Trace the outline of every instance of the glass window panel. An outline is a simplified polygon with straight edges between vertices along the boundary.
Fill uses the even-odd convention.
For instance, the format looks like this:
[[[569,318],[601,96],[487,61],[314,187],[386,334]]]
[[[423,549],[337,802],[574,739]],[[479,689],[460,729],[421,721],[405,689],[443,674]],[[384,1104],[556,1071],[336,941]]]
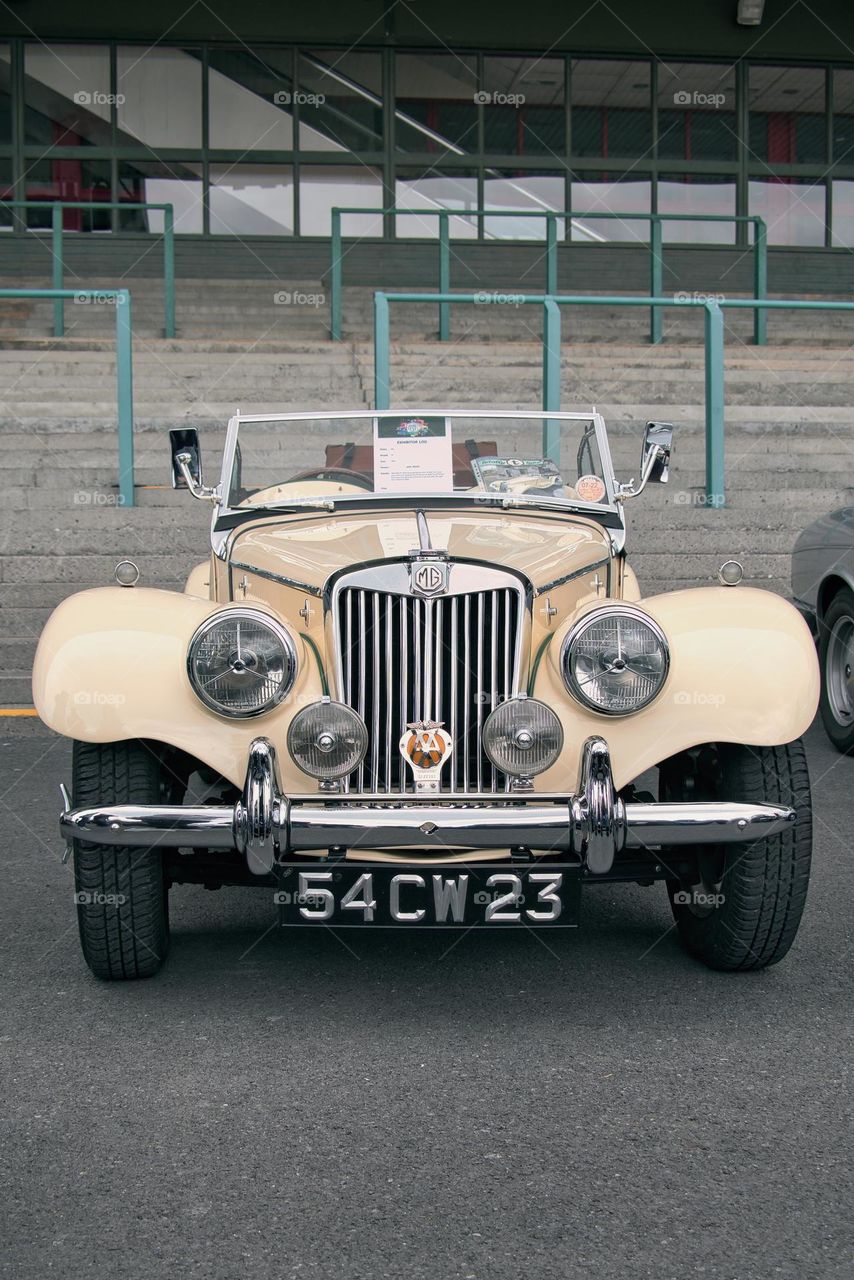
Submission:
[[[259,235],[292,235],[294,230],[294,201],[293,172],[290,166],[236,164],[232,165],[211,165],[209,171],[210,192],[209,197],[211,234]]]
[[[648,153],[652,144],[651,121],[651,72],[649,63],[608,60],[579,59],[573,61],[571,74],[572,128],[572,154],[582,156],[640,158]]]
[[[594,242],[604,240],[649,242],[649,222],[645,219],[632,219],[630,214],[648,212],[651,208],[651,182],[648,175],[641,173],[596,173],[573,174],[570,205],[573,212],[571,239],[585,242]],[[589,213],[616,214],[617,217],[584,218]]]
[[[25,49],[25,141],[29,144],[44,146],[111,145],[111,102],[109,50],[106,46],[29,44]]]
[[[327,52],[306,51],[301,55],[299,70],[300,147],[304,150],[326,150],[331,148],[356,151],[377,151],[383,148],[382,70],[380,54],[361,52]]]
[[[670,63],[661,62],[658,71],[658,153],[661,158],[688,160],[735,160],[737,156],[735,71],[733,67],[712,64]]]
[[[819,68],[767,66],[751,66],[749,70],[749,105],[750,117],[749,142],[752,158],[773,164],[823,162],[826,158],[825,102],[825,71]]]
[[[835,180],[833,184],[832,226],[833,230],[832,243],[834,247],[854,248],[854,180]]]
[[[329,236],[331,232],[331,210],[333,206],[383,208],[383,189],[380,172],[365,166],[329,166],[301,165],[299,178],[300,230],[303,236]],[[381,235],[381,219],[371,214],[363,217],[354,216],[347,221],[347,235]]]
[[[849,164],[854,163],[854,71],[836,68],[833,73],[833,154],[835,162],[843,161]]]
[[[395,62],[397,96],[395,133],[397,149],[409,152],[441,152],[447,148],[469,152],[477,151],[477,125],[478,117],[476,64],[473,57],[449,54],[421,55],[398,53]]]
[[[85,149],[81,149],[79,156],[65,156],[61,158],[48,154],[37,160],[27,160],[23,199],[44,201],[46,206],[54,200],[88,202],[111,202],[110,163],[106,160],[90,160]],[[86,210],[65,210],[62,223],[67,230],[109,230],[111,223],[110,211]],[[26,210],[27,226],[47,229],[51,224],[50,208]]]
[[[140,143],[155,148],[201,147],[202,141],[202,69],[199,51],[160,47],[119,46],[117,53],[116,103],[119,145],[129,146]]]
[[[10,50],[8,45],[0,45],[0,143],[9,144],[12,139],[12,110]]]
[[[546,217],[512,217],[513,212],[520,211],[530,212],[563,211],[565,206],[565,179],[562,173],[538,174],[522,171],[486,177],[484,181],[484,209],[503,209],[509,216],[484,218],[484,234],[486,238],[525,239],[545,240],[547,229]],[[557,219],[556,226],[558,239],[563,239],[565,232],[564,219]]]
[[[158,161],[140,161],[124,160],[119,162],[119,189],[116,198],[124,204],[119,216],[119,228],[124,231],[142,231],[159,232],[163,230],[163,214],[155,210],[146,210],[133,207],[145,203],[172,203],[174,211],[174,229],[177,234],[201,233],[203,226],[203,188],[200,162]]]
[[[262,55],[242,46],[233,50],[213,48],[209,49],[208,95],[209,144],[212,149],[246,152],[256,150],[291,151],[294,144],[292,119],[293,79],[293,56],[291,50],[265,50]]]
[[[395,186],[395,205],[402,208],[432,210],[445,209],[460,211],[478,208],[477,178],[475,172],[459,171],[440,171],[432,167],[426,170],[410,169],[398,169]],[[396,233],[397,237],[438,238],[439,222],[438,217],[413,215],[396,217]],[[477,219],[460,215],[449,218],[449,233],[452,238],[469,239],[477,237]]]
[[[749,213],[764,217],[767,225],[768,242],[772,244],[806,246],[823,246],[825,238],[825,189],[823,184],[779,178],[751,178],[749,182]]]
[[[736,181],[734,176],[694,175],[671,175],[660,175],[658,182],[658,212],[665,214],[699,214],[736,215]],[[735,243],[737,224],[722,222],[674,222],[666,221],[661,224],[664,243]]]
[[[484,62],[484,86],[480,96],[484,109],[484,150],[495,154],[542,155],[563,155],[565,150],[564,64],[563,59],[500,57],[487,57]]]

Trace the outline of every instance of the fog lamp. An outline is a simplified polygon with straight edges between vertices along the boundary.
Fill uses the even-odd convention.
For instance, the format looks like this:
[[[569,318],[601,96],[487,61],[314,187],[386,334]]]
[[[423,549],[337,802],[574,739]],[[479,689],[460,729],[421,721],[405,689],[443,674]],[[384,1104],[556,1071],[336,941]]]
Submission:
[[[359,714],[343,703],[324,699],[301,710],[294,718],[288,731],[288,750],[298,768],[311,777],[324,781],[336,780],[347,776],[360,765],[367,751],[368,737],[366,726]]]
[[[537,776],[555,763],[563,747],[563,731],[559,718],[551,708],[536,699],[517,697],[500,704],[488,717],[483,728],[483,748],[491,762],[497,769],[511,776]]]

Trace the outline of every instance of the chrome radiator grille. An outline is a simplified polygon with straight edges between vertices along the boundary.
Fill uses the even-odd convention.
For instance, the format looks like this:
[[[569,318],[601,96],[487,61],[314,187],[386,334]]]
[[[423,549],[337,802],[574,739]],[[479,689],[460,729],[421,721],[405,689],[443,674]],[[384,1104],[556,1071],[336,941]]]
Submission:
[[[442,790],[485,793],[505,790],[505,777],[491,765],[481,748],[482,726],[491,710],[518,690],[524,596],[516,582],[487,590],[463,592],[433,599],[349,585],[337,592],[334,619],[339,661],[339,696],[362,715],[368,729],[369,745],[364,764],[349,779],[350,790],[384,793],[413,792],[413,773],[399,751],[399,739],[411,721],[439,720],[450,734],[455,747],[442,775]]]

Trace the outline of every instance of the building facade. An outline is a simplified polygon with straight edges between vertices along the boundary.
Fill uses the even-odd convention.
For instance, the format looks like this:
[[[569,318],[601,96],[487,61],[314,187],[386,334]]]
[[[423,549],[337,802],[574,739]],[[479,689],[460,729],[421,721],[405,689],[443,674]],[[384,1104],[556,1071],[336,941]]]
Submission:
[[[36,204],[22,212],[0,205],[0,226],[12,233],[49,226],[49,202],[120,203],[120,210],[66,210],[66,230],[117,235],[157,232],[163,216],[142,206],[169,201],[179,237],[245,245],[272,239],[307,244],[329,237],[331,208],[411,210],[407,214],[351,213],[344,220],[344,234],[381,242],[436,238],[439,210],[449,210],[452,238],[484,242],[544,238],[545,219],[513,214],[568,213],[558,235],[582,243],[646,241],[649,227],[631,214],[658,212],[694,217],[665,224],[665,241],[713,246],[745,244],[749,230],[723,217],[760,214],[773,247],[829,253],[854,247],[854,19],[843,5],[768,6],[759,27],[738,26],[735,0],[659,9],[627,4],[549,13],[548,6],[457,16],[448,5],[423,9],[414,4],[324,8],[322,15],[279,14],[266,20],[257,5],[218,14],[200,4],[170,23],[167,9],[136,16],[30,3],[4,13],[0,35],[0,195]]]

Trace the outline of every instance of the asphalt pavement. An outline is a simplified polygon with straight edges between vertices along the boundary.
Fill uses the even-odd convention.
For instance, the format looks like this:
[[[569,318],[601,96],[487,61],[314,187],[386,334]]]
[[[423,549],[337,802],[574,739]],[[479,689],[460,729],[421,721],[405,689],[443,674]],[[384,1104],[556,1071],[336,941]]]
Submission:
[[[835,754],[815,727],[808,738],[816,808],[816,850],[809,902],[795,946],[782,964],[759,974],[726,975],[707,971],[680,951],[663,886],[586,889],[580,930],[547,934],[422,934],[276,930],[267,892],[179,887],[171,893],[172,951],[160,976],[139,983],[101,984],[91,977],[79,954],[70,866],[63,866],[57,833],[58,783],[70,776],[70,748],[62,739],[34,735],[0,741],[2,821],[2,1189],[3,1271],[8,1277],[205,1278],[489,1280],[548,1277],[756,1280],[851,1277],[854,1250],[851,1104],[854,761]]]

